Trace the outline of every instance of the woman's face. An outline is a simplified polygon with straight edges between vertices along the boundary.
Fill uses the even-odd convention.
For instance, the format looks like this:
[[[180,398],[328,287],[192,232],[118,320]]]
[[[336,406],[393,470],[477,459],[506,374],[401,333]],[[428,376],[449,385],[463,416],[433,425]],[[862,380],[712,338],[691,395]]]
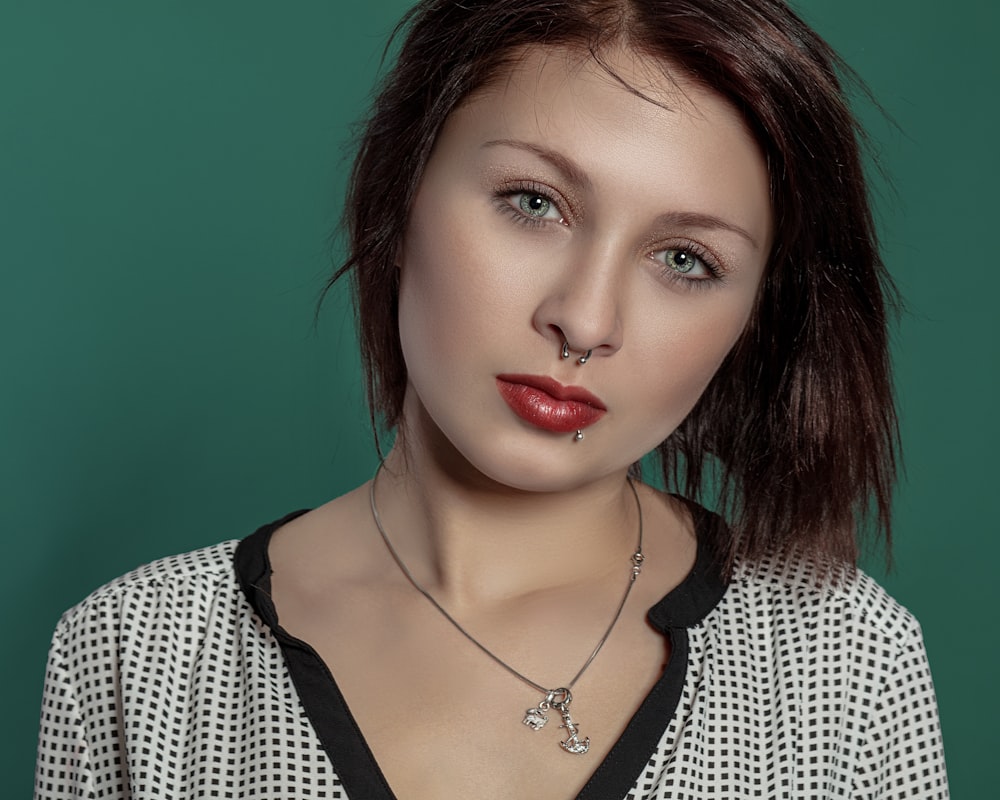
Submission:
[[[442,128],[419,187],[398,256],[401,274],[399,324],[408,377],[403,414],[407,443],[471,465],[490,479],[520,489],[553,490],[577,487],[626,468],[668,436],[686,416],[741,333],[751,312],[771,246],[772,219],[765,162],[738,113],[722,98],[628,51],[608,54],[615,71],[649,100],[630,92],[588,56],[573,50],[532,48],[511,72],[455,109]],[[560,357],[564,341],[573,349],[570,359]],[[593,353],[583,366],[577,361],[587,350]]]

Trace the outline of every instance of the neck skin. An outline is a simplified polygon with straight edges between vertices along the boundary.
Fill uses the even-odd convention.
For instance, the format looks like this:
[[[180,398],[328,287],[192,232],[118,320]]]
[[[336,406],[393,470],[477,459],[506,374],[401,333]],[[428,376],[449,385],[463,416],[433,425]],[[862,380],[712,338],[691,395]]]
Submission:
[[[392,544],[419,583],[453,611],[460,612],[462,607],[502,602],[538,593],[582,585],[626,583],[629,559],[638,544],[639,513],[624,468],[566,492],[535,492],[519,490],[494,482],[470,465],[442,436],[427,437],[405,428],[387,459],[377,481],[376,500],[383,525]]]

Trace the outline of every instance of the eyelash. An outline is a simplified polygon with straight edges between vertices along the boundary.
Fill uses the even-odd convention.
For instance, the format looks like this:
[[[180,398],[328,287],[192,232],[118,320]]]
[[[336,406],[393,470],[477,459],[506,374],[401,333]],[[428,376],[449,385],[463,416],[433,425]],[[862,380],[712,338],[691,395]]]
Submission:
[[[687,288],[701,289],[725,280],[725,272],[718,258],[709,250],[696,242],[689,240],[683,240],[667,247],[662,247],[650,253],[649,258],[655,262],[660,269],[660,276]],[[687,277],[685,273],[678,272],[653,256],[670,251],[674,251],[688,254],[699,260],[705,269],[706,275],[698,277]]]
[[[561,219],[566,221],[567,217],[563,209],[563,202],[553,196],[552,190],[539,184],[527,182],[513,184],[497,191],[495,196],[499,210],[511,217],[513,221],[535,228],[554,222],[554,220],[530,216],[520,210],[511,202],[511,198],[521,195],[539,196],[551,203],[552,207],[562,215]]]
[[[660,277],[670,281],[683,288],[702,289],[725,279],[725,271],[722,267],[719,259],[705,247],[691,240],[683,240],[676,244],[651,251],[647,256],[661,267]],[[555,198],[550,188],[529,181],[516,183],[498,190],[495,194],[497,208],[517,223],[533,228],[538,228],[554,222],[554,220],[529,215],[520,210],[511,199],[519,195],[538,196],[548,201],[562,216],[559,223],[566,224],[567,215],[562,210],[563,202]],[[671,250],[687,253],[698,259],[704,267],[707,275],[703,277],[686,277],[684,273],[680,273],[653,256]]]

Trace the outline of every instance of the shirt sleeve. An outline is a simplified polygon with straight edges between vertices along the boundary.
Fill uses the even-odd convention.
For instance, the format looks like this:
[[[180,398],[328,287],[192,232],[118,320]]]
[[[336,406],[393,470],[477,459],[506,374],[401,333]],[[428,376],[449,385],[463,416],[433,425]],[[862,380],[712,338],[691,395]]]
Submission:
[[[42,702],[35,779],[35,800],[61,800],[96,797],[89,749],[84,722],[76,690],[65,661],[58,632],[53,637],[46,671]]]
[[[903,798],[918,798],[930,800],[947,800],[949,793],[937,704],[928,662],[919,625],[914,621],[914,628],[905,640],[881,693],[874,705],[861,770],[857,777],[854,796],[860,800],[895,800]]]

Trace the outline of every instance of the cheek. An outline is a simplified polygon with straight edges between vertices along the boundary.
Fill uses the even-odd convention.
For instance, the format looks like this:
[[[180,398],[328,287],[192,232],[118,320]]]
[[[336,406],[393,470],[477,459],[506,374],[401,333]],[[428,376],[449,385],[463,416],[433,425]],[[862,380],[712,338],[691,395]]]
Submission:
[[[456,362],[468,359],[469,353],[481,351],[504,330],[512,330],[516,298],[511,297],[499,259],[483,240],[474,236],[473,226],[439,225],[432,229],[416,215],[401,252],[400,272],[399,329],[405,355],[409,366],[412,358],[435,361],[439,371],[447,365],[441,362]]]
[[[634,366],[633,380],[646,382],[650,389],[647,399],[649,412],[662,414],[667,435],[671,432],[691,410],[744,330],[753,304],[753,296],[749,291],[744,295],[727,298],[728,302],[705,303],[701,313],[690,308],[664,316],[661,308],[659,323],[648,328],[652,333],[646,348],[648,356]]]
[[[465,311],[458,301],[459,291],[453,283],[435,280],[434,270],[424,270],[418,259],[408,258],[401,268],[399,306],[399,328],[404,360],[412,377],[427,373],[439,377],[442,368],[455,357],[460,338],[458,334],[461,329],[457,316]],[[467,336],[471,333],[466,329]]]
[[[504,233],[490,215],[496,212],[479,207],[456,193],[457,201],[447,199],[431,203],[418,196],[400,253],[400,332],[405,350],[408,344],[418,342],[431,347],[439,354],[461,360],[465,351],[481,352],[490,347],[504,348],[504,342],[530,322],[530,308],[539,274],[537,253],[526,252],[522,242]]]

